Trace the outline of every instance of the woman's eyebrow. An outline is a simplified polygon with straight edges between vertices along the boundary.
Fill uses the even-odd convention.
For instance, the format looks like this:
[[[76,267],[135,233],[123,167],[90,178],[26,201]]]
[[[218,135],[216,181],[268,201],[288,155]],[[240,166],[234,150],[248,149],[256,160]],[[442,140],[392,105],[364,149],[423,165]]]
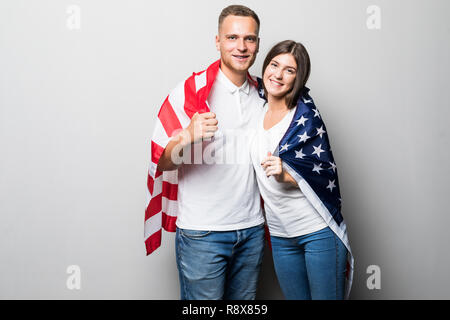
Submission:
[[[296,68],[292,66],[287,65],[283,67],[290,68],[296,70]],[[274,62],[278,64],[279,65],[281,64],[276,60],[274,59],[273,58],[271,62]]]

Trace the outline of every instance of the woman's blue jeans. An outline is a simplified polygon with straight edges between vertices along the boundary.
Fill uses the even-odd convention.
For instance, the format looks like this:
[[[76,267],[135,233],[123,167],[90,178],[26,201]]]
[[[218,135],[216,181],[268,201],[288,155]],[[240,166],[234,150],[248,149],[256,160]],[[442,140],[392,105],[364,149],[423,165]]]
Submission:
[[[275,269],[279,282],[281,288],[286,299],[291,300],[330,300],[343,299],[345,292],[345,280],[347,257],[347,250],[342,242],[329,227],[316,232],[301,236],[292,238],[287,238],[271,236],[272,252]]]
[[[255,300],[257,284],[264,251],[264,224],[256,227],[232,231],[203,231],[189,230],[177,228],[176,237],[176,258],[179,275],[181,300]]]

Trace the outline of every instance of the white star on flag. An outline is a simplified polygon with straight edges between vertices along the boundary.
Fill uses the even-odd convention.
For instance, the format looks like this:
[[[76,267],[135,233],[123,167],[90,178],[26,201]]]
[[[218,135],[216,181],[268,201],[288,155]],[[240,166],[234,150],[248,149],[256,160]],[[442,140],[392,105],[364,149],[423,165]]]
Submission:
[[[304,98],[303,100],[305,104],[307,103],[311,103],[312,101],[312,99],[306,99]]]
[[[331,181],[329,179],[329,185],[325,188],[329,188],[330,190],[331,193],[332,191],[332,189],[336,187],[335,182],[335,180]]]
[[[283,152],[281,151],[286,150],[287,151],[289,146],[291,146],[287,144],[287,143],[281,147],[280,152]]]
[[[316,107],[314,110],[313,108],[314,113],[315,113],[314,117],[319,117],[320,120],[321,117],[318,110],[317,109]]]
[[[321,163],[318,165],[314,164],[314,167],[312,171],[314,171],[318,173],[319,174],[320,174],[320,170],[324,170],[321,166],[322,164]]]
[[[299,120],[296,120],[297,124],[297,126],[301,125],[305,125],[305,122],[309,119],[304,117],[303,118],[303,114]]]
[[[317,154],[318,158],[320,158],[320,154],[324,152],[326,152],[322,149],[321,148],[321,143],[318,147],[314,146],[313,145],[314,151],[312,154]]]
[[[326,132],[323,128],[323,126],[319,127],[321,128],[316,128],[317,132],[317,135],[320,135],[320,138],[322,138],[323,133],[327,133]]]
[[[336,170],[336,164],[332,162],[330,162],[328,163],[332,166],[328,169],[332,169],[334,173]]]
[[[306,155],[302,152],[303,149],[298,150],[300,151],[295,151],[296,155],[295,158],[297,158],[304,159],[302,158]]]
[[[304,134],[300,135],[296,135],[300,138],[299,142],[305,142],[310,138],[307,134],[307,131],[305,131]]]

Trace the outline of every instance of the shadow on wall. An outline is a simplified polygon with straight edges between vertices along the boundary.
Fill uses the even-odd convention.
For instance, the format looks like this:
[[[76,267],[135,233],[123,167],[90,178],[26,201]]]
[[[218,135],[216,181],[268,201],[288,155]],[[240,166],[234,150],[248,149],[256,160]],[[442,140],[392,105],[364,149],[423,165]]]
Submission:
[[[257,292],[256,297],[257,300],[284,300],[284,296],[278,283],[274,268],[271,250],[266,242],[263,261],[261,271]]]

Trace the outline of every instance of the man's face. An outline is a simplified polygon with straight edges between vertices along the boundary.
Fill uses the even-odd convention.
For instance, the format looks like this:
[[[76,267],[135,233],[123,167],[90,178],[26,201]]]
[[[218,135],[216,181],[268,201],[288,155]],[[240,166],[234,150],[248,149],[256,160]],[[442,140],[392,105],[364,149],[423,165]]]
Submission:
[[[257,22],[251,17],[234,16],[230,15],[224,19],[219,30],[219,34],[216,38],[216,48],[221,52],[222,67],[233,73],[239,73],[237,74],[247,73],[248,69],[253,65],[259,48],[258,27]]]

